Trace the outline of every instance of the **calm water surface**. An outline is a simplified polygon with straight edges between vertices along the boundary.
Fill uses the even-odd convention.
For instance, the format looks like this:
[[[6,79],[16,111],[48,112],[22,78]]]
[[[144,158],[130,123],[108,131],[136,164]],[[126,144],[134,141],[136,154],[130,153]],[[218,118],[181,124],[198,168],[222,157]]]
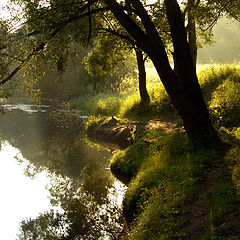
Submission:
[[[111,155],[109,151],[99,149],[95,146],[90,146],[83,134],[82,127],[82,122],[85,117],[70,113],[60,106],[46,104],[41,106],[26,104],[6,104],[2,106],[6,113],[0,115],[0,137],[1,141],[0,162],[0,189],[1,193],[0,204],[0,213],[1,239],[8,240],[22,239],[26,240],[35,239],[70,239],[118,239],[122,229],[120,206],[125,189],[111,174],[108,168],[108,160]]]

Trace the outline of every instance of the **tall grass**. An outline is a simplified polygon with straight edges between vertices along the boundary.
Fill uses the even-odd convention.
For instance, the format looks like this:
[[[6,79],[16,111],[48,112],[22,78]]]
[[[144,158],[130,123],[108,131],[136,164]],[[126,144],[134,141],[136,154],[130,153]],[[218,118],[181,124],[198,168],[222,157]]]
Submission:
[[[141,240],[156,239],[182,239],[185,233],[182,227],[187,224],[190,217],[187,213],[191,207],[191,203],[197,199],[199,187],[203,180],[203,176],[215,162],[216,150],[202,151],[193,154],[187,140],[187,136],[182,132],[176,132],[172,134],[167,134],[159,130],[151,130],[144,134],[135,142],[135,146],[120,154],[112,159],[113,172],[118,165],[118,174],[125,174],[130,172],[131,179],[128,186],[123,205],[124,213],[127,221],[131,222],[131,230],[125,239],[136,239]],[[228,190],[225,198],[228,199]],[[215,226],[219,226],[216,222]]]
[[[240,65],[234,64],[228,65],[212,65],[199,72],[198,76],[201,87],[212,117],[215,123],[220,126],[230,127],[239,126],[240,120]]]
[[[139,92],[135,91],[133,92],[117,93],[99,94],[88,98],[84,97],[77,99],[73,100],[70,104],[70,108],[81,110],[90,115],[97,115],[110,116],[114,115],[119,117],[136,118],[146,118],[159,117],[165,114],[169,114],[174,112],[174,108],[162,84],[158,84],[148,86],[148,90],[150,97],[150,103],[145,103],[141,102],[140,96]]]
[[[122,104],[123,103],[124,95],[117,93],[111,93],[105,94],[101,93],[94,96],[84,97],[79,98],[74,100],[70,103],[70,107],[74,109],[81,110],[90,115],[100,115],[107,116],[118,115]]]
[[[205,175],[224,161],[227,167],[223,167],[218,183],[211,189],[206,192],[206,204],[209,204],[209,208],[206,212],[205,221],[204,225],[205,229],[197,239],[225,239],[224,237],[232,234],[236,234],[236,229],[231,233],[226,230],[231,227],[232,221],[226,222],[225,217],[230,217],[232,213],[240,211],[239,202],[236,190],[240,185],[240,171],[239,146],[230,151],[224,159],[224,155],[217,155],[218,149],[202,150],[198,152],[192,152],[186,134],[182,132],[166,133],[161,130],[157,129],[148,131],[137,136],[134,145],[113,157],[111,164],[114,174],[117,166],[117,176],[128,176],[127,183],[128,187],[124,200],[123,205],[124,214],[131,227],[126,239],[130,239],[146,240],[151,239],[155,240],[168,239],[193,239],[186,236],[191,236],[192,233],[188,233],[184,228],[189,224],[189,220],[193,217],[190,213],[192,205],[203,192],[199,192],[200,187],[205,181]],[[234,138],[240,133],[239,128],[231,133]],[[236,222],[240,221],[239,217],[236,217]],[[231,171],[228,166],[234,166]]]
[[[142,103],[138,92],[135,92],[135,93],[128,96],[123,103],[120,109],[119,115],[122,117],[133,118],[156,118],[160,117],[164,115],[171,114],[174,112],[174,108],[168,95],[162,84],[159,84],[161,83],[153,85],[153,84],[148,87],[148,92],[150,96],[150,102],[148,103]]]
[[[108,93],[102,93],[94,96],[84,97],[75,100],[70,103],[72,108],[84,110],[89,115],[117,116],[122,118],[143,119],[161,118],[163,116],[175,114],[176,112],[166,91],[160,82],[156,72],[151,66],[147,71],[147,87],[150,97],[150,103],[141,103],[140,94],[136,89],[136,85],[132,86],[132,89],[128,89],[122,92]],[[210,65],[199,70],[198,73],[199,82],[206,102],[213,120],[219,126],[231,127],[235,126],[239,126],[240,114],[239,108],[240,106],[240,66],[236,64],[229,65]],[[132,85],[129,82],[128,86]]]

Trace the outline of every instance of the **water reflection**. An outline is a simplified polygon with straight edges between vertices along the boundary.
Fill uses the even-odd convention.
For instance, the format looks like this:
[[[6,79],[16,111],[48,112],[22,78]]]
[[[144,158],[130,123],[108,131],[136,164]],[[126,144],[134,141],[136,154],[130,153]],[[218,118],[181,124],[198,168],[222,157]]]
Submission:
[[[121,216],[119,206],[124,189],[112,176],[110,172],[106,170],[108,164],[106,160],[111,154],[106,151],[97,151],[88,146],[85,141],[82,132],[82,119],[75,114],[70,113],[64,109],[54,106],[47,107],[43,106],[41,111],[37,111],[34,106],[28,106],[20,107],[6,105],[7,114],[1,115],[0,122],[0,130],[1,138],[8,141],[12,145],[12,149],[18,149],[21,151],[14,155],[16,159],[24,168],[26,175],[32,178],[40,178],[44,186],[47,183],[47,194],[37,190],[40,195],[45,197],[48,196],[52,207],[48,204],[41,211],[38,215],[30,214],[31,218],[25,219],[22,218],[20,233],[18,239],[101,239],[118,239],[121,234],[122,230]],[[33,213],[37,206],[42,206],[43,199],[38,198],[31,201],[32,205],[28,209]],[[33,195],[38,196],[33,190],[28,190],[28,196],[25,190],[25,186],[22,184],[17,187],[22,191],[18,193],[30,199],[29,192]],[[6,187],[16,193],[15,189],[17,185],[13,184],[13,186],[7,181]],[[14,166],[8,166],[8,172],[13,172],[15,168]],[[24,203],[19,203],[17,207],[21,207]],[[16,206],[16,197],[13,198]],[[7,237],[3,239],[16,239]],[[2,214],[1,219],[6,218]],[[41,175],[44,171],[46,175]],[[7,153],[10,150],[6,148]]]
[[[71,240],[78,239],[119,239],[119,235],[121,235],[122,228],[121,223],[121,215],[118,206],[115,204],[109,204],[111,200],[109,197],[106,197],[104,203],[98,203],[92,195],[87,193],[84,193],[82,188],[84,185],[79,181],[73,181],[69,178],[61,178],[54,176],[48,189],[51,193],[50,198],[52,204],[59,207],[64,210],[62,213],[55,211],[48,211],[41,214],[36,218],[22,221],[21,226],[21,233],[18,238],[22,240],[31,239],[67,239]]]

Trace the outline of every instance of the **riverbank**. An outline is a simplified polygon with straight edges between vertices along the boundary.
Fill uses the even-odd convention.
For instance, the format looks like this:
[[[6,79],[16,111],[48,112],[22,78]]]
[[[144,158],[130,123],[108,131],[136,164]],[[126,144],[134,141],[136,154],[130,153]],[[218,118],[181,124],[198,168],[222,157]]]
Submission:
[[[127,233],[125,239],[143,240],[154,239],[158,240],[163,239],[240,239],[240,127],[239,123],[240,117],[239,109],[240,105],[240,67],[233,66],[210,67],[199,74],[200,83],[213,121],[223,142],[228,143],[221,149],[217,149],[193,151],[185,133],[182,128],[182,124],[167,98],[163,101],[155,102],[155,96],[148,106],[136,101],[129,101],[134,98],[130,95],[128,100],[116,100],[124,104],[114,115],[109,111],[105,116],[93,117],[86,123],[86,130],[92,138],[98,138],[102,134],[101,138],[111,140],[108,134],[116,128],[119,132],[128,130],[128,134],[124,135],[130,141],[123,149],[117,150],[111,160],[111,169],[115,176],[128,186],[123,202],[123,212],[130,229]],[[96,110],[98,105],[96,101]]]

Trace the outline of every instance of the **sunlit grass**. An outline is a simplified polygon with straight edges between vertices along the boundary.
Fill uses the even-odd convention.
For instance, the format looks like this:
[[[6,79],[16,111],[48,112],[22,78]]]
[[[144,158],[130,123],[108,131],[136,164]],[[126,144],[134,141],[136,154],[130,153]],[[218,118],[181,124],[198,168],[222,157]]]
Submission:
[[[239,126],[240,118],[240,110],[239,112],[240,104],[240,65],[234,64],[230,64],[226,65],[211,65],[207,67],[203,70],[198,73],[199,82],[201,86],[203,93],[211,114],[214,121],[217,125],[222,125],[228,127]]]
[[[130,79],[126,80],[129,83],[123,83],[129,87],[120,91],[122,92],[107,93],[103,93],[92,96],[87,96],[76,99],[70,103],[72,108],[83,110],[87,115],[117,116],[123,118],[125,117],[135,119],[144,119],[160,118],[164,116],[176,113],[169,97],[160,81],[155,69],[151,64],[147,64],[147,87],[150,97],[150,103],[142,103],[140,97],[139,91],[136,90],[136,82]],[[220,65],[222,64],[211,64],[207,65],[198,65],[198,74],[199,82],[201,86],[203,94],[212,116],[215,122],[221,125],[234,125],[239,119],[239,115],[237,109],[239,109],[240,81],[240,66],[236,64]],[[231,123],[231,119],[236,119],[235,123]]]
[[[120,153],[112,158],[112,168],[113,172],[118,171],[118,175],[126,176],[127,173],[131,180],[128,186],[124,201],[124,212],[128,221],[132,222],[132,227],[126,239],[136,239],[140,240],[151,239],[167,239],[180,238],[182,233],[180,230],[182,225],[187,223],[188,218],[185,214],[189,209],[190,204],[194,199],[197,194],[199,184],[201,180],[201,176],[208,166],[211,165],[211,159],[215,154],[215,150],[202,153],[192,154],[185,134],[181,132],[177,132],[169,135],[160,130],[153,130],[144,134],[126,151]]]
[[[220,173],[218,183],[211,189],[206,192],[206,204],[208,204],[204,226],[204,230],[200,239],[211,239],[214,237],[226,236],[227,230],[232,223],[227,221],[224,225],[226,215],[239,211],[239,202],[236,189],[239,189],[240,183],[240,155],[239,144],[227,153],[226,157],[223,155],[217,155],[218,149],[204,150],[196,152],[192,152],[186,134],[182,132],[176,132],[171,134],[165,133],[161,130],[157,129],[145,132],[140,132],[136,136],[134,144],[124,151],[120,152],[112,158],[111,164],[113,173],[128,184],[128,188],[124,200],[123,205],[125,217],[131,224],[131,228],[126,239],[136,239],[141,240],[154,239],[158,240],[163,239],[181,239],[186,233],[184,227],[188,225],[191,218],[191,206],[203,192],[199,191],[200,187],[205,181],[205,176],[213,169],[219,166],[221,162],[226,162]],[[231,132],[231,135],[226,134],[222,137],[225,139],[226,135],[232,139],[236,145],[236,135],[239,136],[239,128]]]
[[[123,95],[116,93],[110,93],[106,94],[99,94],[94,96],[86,97],[82,97],[78,99],[73,100],[70,104],[70,107],[74,109],[81,110],[90,115],[100,115],[107,116],[118,115],[123,101]]]

